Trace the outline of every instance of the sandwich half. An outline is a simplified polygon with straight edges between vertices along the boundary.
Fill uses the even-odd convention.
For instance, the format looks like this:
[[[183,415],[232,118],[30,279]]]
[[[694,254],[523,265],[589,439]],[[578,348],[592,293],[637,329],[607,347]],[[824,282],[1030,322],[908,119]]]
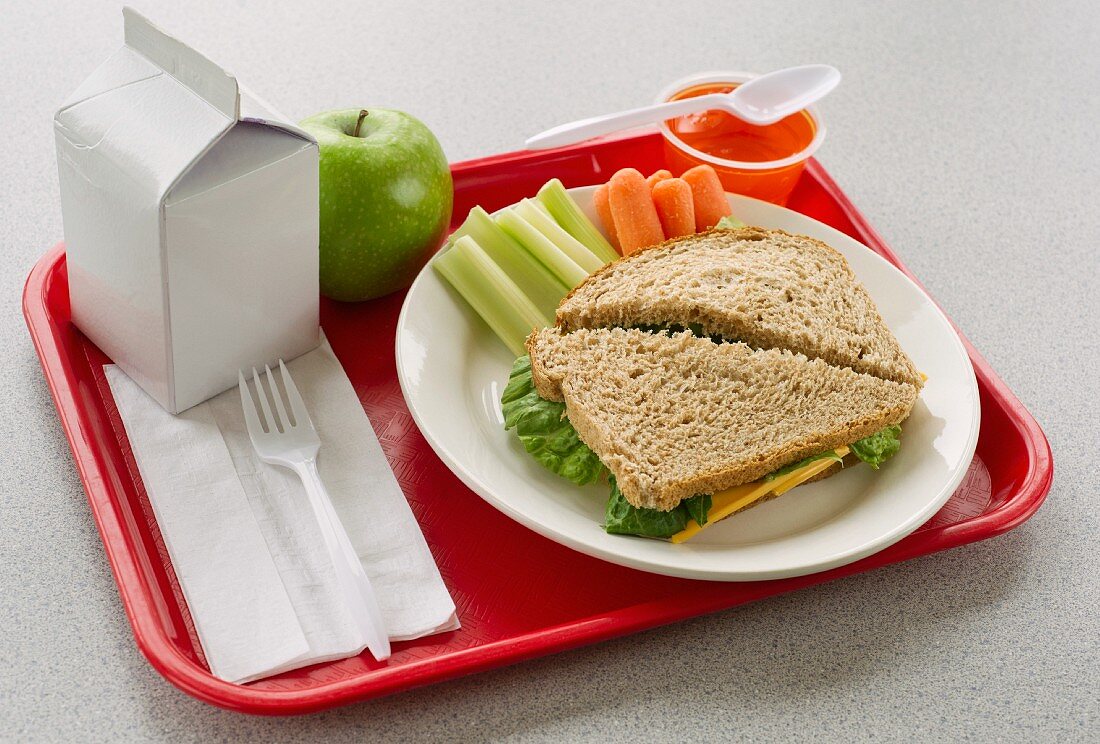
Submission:
[[[602,466],[613,476],[607,528],[616,520],[629,526],[615,531],[681,540],[709,523],[815,477],[830,474],[853,445],[868,461],[889,456],[897,447],[895,426],[908,416],[919,394],[915,385],[877,377],[780,349],[755,349],[743,343],[720,343],[686,332],[655,332],[618,328],[549,329],[534,332],[527,340],[529,364],[521,359],[502,401],[507,425],[516,427],[526,447],[545,464],[577,482],[591,481]],[[533,434],[538,438],[538,455],[531,447]]]
[[[747,227],[733,230],[715,230],[662,243],[609,264],[589,276],[564,299],[557,310],[557,325],[566,331],[603,327],[692,328],[700,335],[743,342],[755,348],[788,350],[838,366],[921,389],[922,378],[878,313],[877,308],[840,253],[820,241],[775,230]]]

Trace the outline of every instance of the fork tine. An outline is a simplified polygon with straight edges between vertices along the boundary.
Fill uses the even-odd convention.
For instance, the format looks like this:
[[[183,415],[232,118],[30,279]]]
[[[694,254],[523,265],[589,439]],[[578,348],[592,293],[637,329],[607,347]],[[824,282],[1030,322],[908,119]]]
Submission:
[[[265,365],[266,375],[267,380],[281,424],[281,428],[285,431],[293,427],[283,403],[283,397],[279,389],[269,365]]]
[[[259,436],[263,434],[263,427],[258,415],[256,405],[250,392],[242,371],[238,369],[239,386],[242,402],[242,407],[248,432],[253,441]]]
[[[305,404],[299,392],[282,359],[280,359],[279,364],[282,377],[296,425],[306,424],[312,428],[312,423]]]
[[[278,433],[278,425],[274,418],[264,389],[255,367],[253,367],[253,380],[260,403],[264,418],[268,425],[268,433]]]

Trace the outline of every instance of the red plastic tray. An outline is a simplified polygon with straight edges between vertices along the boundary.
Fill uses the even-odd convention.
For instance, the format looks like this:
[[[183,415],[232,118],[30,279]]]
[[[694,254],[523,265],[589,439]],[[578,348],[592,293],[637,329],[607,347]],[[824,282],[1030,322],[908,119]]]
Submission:
[[[413,423],[397,384],[393,349],[394,331],[402,294],[363,304],[323,303],[321,324],[355,387],[457,604],[462,630],[394,645],[392,658],[383,665],[367,655],[316,665],[238,687],[210,675],[101,368],[109,360],[70,323],[64,246],[58,244],[33,268],[24,290],[24,313],[68,439],[139,647],[157,670],[186,693],[224,708],[263,714],[299,714],[378,696],[599,641],[994,536],[1018,526],[1036,511],[1050,488],[1053,464],[1049,446],[1038,424],[965,338],[979,384],[982,416],[977,452],[965,481],[942,510],[914,534],[887,549],[851,565],[810,576],[754,583],[703,582],[653,575],[599,561],[551,542],[504,516],[467,489],[438,460]],[[665,166],[658,135],[644,135],[544,152],[507,154],[454,165],[455,225],[478,203],[490,211],[531,195],[552,176],[572,187],[599,182],[620,167],[633,166],[647,172]],[[906,271],[894,255],[819,165],[811,161],[787,206],[831,225],[869,246]]]

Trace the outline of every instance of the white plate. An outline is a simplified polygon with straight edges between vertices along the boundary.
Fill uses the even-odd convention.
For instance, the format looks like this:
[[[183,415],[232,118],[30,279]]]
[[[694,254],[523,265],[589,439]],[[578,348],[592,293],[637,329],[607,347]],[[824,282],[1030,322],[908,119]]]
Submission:
[[[680,546],[643,538],[608,535],[601,528],[608,491],[606,484],[578,487],[548,471],[526,454],[513,432],[505,432],[499,403],[514,357],[463,300],[428,266],[412,284],[398,321],[396,340],[397,370],[404,396],[414,419],[438,456],[464,483],[496,508],[542,535],[584,553],[616,563],[662,574],[709,580],[761,580],[803,575],[850,563],[893,544],[921,525],[945,503],[965,474],[975,449],[980,416],[978,392],[971,364],[958,337],[943,314],[919,288],[883,258],[837,230],[788,209],[749,198],[730,195],[734,214],[747,223],[819,238],[842,253],[877,304],[881,314],[915,364],[929,379],[910,418],[903,426],[902,450],[878,472],[861,464],[823,481],[805,486],[713,526]],[[591,186],[570,191],[592,219]]]

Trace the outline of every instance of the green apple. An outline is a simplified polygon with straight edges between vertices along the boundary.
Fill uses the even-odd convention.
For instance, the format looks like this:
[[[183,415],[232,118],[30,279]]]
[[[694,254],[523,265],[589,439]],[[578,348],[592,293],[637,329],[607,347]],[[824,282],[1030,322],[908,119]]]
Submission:
[[[303,120],[300,126],[318,140],[320,152],[320,285],[322,294],[337,300],[356,301],[378,297],[409,285],[446,235],[453,207],[453,185],[449,166],[438,140],[421,121],[401,111],[374,108],[323,112]]]

